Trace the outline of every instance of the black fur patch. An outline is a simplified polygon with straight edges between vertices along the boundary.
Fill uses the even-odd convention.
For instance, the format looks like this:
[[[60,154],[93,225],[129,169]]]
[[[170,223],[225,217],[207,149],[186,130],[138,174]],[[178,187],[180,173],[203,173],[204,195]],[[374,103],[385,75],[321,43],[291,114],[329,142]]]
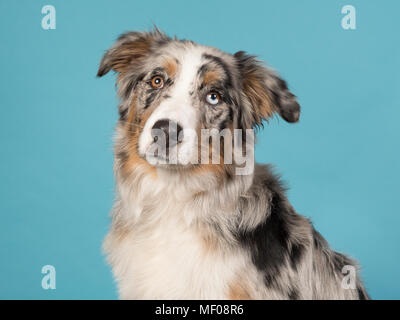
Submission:
[[[156,97],[157,97],[158,93],[157,91],[152,91],[154,92],[151,92],[149,96],[146,99],[144,109],[146,109],[152,104]]]
[[[357,289],[358,295],[360,300],[370,300],[370,298],[363,288],[360,286],[358,286]]]
[[[234,114],[232,107],[233,106],[229,106],[229,110],[228,117],[221,122],[219,126],[219,130],[221,131],[226,128],[232,123]]]
[[[129,108],[128,110],[128,108],[122,109],[120,108],[118,109],[119,115],[120,120],[126,120],[126,116],[127,116]]]
[[[232,86],[232,76],[229,68],[225,62],[219,57],[212,55],[208,54],[204,54],[203,57],[206,59],[212,60],[213,62],[223,69],[225,73],[227,78],[225,84],[223,85],[227,88],[233,87]]]
[[[285,194],[285,190],[279,179],[270,173],[262,179],[262,187],[266,193],[271,192],[271,197],[269,204],[269,208],[266,208],[266,217],[264,221],[258,225],[255,229],[241,232],[238,236],[239,242],[251,252],[252,261],[256,267],[264,276],[264,281],[266,286],[282,291],[284,294],[288,294],[286,289],[279,286],[279,278],[281,271],[288,268],[296,272],[305,252],[306,252],[311,244],[306,240],[299,240],[293,231],[296,227],[302,224],[309,222],[295,212],[288,202]],[[259,188],[250,195],[253,197],[252,202],[258,202]],[[293,291],[291,296],[296,296],[295,291]],[[303,236],[302,239],[307,239]]]
[[[299,291],[295,288],[291,288],[288,294],[288,298],[291,300],[298,300],[299,298]]]
[[[251,252],[253,262],[257,268],[259,270],[263,272],[266,286],[275,286],[275,278],[278,277],[281,269],[285,264],[285,258],[289,257],[289,237],[288,228],[285,222],[282,218],[282,211],[285,210],[282,205],[282,201],[278,195],[275,195],[272,200],[271,207],[271,212],[267,219],[261,224],[251,231],[243,232],[239,235],[240,242],[248,248]]]
[[[295,270],[297,270],[297,267],[302,257],[303,253],[305,249],[304,246],[296,243],[297,244],[293,244],[291,248],[290,257],[291,267]]]

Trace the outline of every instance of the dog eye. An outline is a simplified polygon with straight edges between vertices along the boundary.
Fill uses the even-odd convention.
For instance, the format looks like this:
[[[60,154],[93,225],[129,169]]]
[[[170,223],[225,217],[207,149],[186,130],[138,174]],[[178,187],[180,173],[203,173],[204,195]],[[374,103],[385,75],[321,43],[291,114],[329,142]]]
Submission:
[[[220,96],[217,92],[213,91],[212,91],[207,94],[206,99],[207,102],[212,105],[217,105],[220,101]]]
[[[163,87],[164,83],[164,79],[160,76],[154,76],[151,80],[151,86],[156,89],[159,89]]]

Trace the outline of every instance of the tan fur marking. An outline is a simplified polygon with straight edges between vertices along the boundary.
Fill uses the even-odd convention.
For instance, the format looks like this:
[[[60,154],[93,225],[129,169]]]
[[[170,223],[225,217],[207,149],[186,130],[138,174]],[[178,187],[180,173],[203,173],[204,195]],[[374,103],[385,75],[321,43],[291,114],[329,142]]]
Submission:
[[[261,81],[255,73],[246,73],[244,76],[243,88],[250,101],[252,105],[258,108],[259,112],[254,115],[257,122],[261,122],[264,117],[266,119],[272,116],[274,111],[270,98],[267,93],[266,89],[263,85]]]
[[[203,81],[205,85],[209,85],[216,82],[216,81],[221,80],[223,76],[222,75],[219,71],[215,70],[209,70],[211,71],[207,71],[204,75]]]
[[[168,58],[164,61],[163,65],[169,77],[173,77],[176,75],[177,69],[177,65],[176,61],[172,58]]]
[[[246,287],[242,281],[238,281],[229,285],[229,299],[232,300],[250,300],[251,298]]]
[[[135,167],[142,166],[147,172],[155,177],[157,176],[156,168],[150,165],[146,160],[139,156],[137,150],[138,146],[138,142],[141,130],[144,126],[147,120],[151,114],[150,109],[145,113],[139,123],[135,117],[135,97],[133,97],[131,106],[129,111],[128,118],[125,125],[126,137],[129,137],[129,143],[128,154],[129,152],[128,160],[124,163],[122,167],[124,174],[129,174]]]
[[[113,69],[117,72],[119,72],[118,81],[119,81],[123,78],[125,73],[130,65],[132,61],[137,61],[145,57],[148,53],[150,49],[151,45],[151,38],[142,38],[135,41],[126,43],[121,45],[115,53],[117,58],[113,65]]]
[[[218,249],[219,245],[218,239],[216,237],[212,230],[210,230],[210,227],[200,223],[197,226],[197,232],[200,240],[202,244],[203,253],[205,254],[209,254],[210,252],[214,252]],[[202,192],[197,194],[200,198],[203,194],[203,192]]]

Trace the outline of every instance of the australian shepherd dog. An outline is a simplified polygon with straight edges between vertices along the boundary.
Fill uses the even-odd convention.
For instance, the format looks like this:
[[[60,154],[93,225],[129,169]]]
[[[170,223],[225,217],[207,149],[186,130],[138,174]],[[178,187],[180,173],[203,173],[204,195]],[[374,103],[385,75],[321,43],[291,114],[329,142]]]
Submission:
[[[116,127],[114,172],[116,179],[116,199],[112,211],[112,224],[104,243],[104,248],[117,283],[120,299],[369,299],[360,279],[356,263],[344,255],[331,250],[325,240],[313,227],[308,219],[296,213],[287,198],[285,187],[270,166],[254,164],[254,130],[262,125],[263,121],[277,114],[290,124],[299,121],[300,107],[284,80],[254,57],[242,51],[232,54],[186,40],[171,38],[156,28],[149,32],[130,32],[123,34],[102,58],[98,72],[99,78],[112,70],[117,74],[118,94],[120,98],[118,123]]]

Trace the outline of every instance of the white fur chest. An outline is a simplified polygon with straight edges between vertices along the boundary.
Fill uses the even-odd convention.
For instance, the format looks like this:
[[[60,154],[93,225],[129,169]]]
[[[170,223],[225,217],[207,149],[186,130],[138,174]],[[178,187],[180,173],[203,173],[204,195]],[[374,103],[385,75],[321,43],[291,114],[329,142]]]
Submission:
[[[184,215],[190,214],[177,205],[173,197],[163,197],[163,201],[159,201],[151,210],[143,211],[134,226],[128,231],[121,232],[118,228],[112,228],[105,242],[105,248],[119,287],[119,291],[121,299],[221,299],[229,297],[230,285],[235,282],[236,277],[245,271],[247,260],[242,252],[223,252],[219,249],[208,248],[202,241],[198,231],[185,220]]]

